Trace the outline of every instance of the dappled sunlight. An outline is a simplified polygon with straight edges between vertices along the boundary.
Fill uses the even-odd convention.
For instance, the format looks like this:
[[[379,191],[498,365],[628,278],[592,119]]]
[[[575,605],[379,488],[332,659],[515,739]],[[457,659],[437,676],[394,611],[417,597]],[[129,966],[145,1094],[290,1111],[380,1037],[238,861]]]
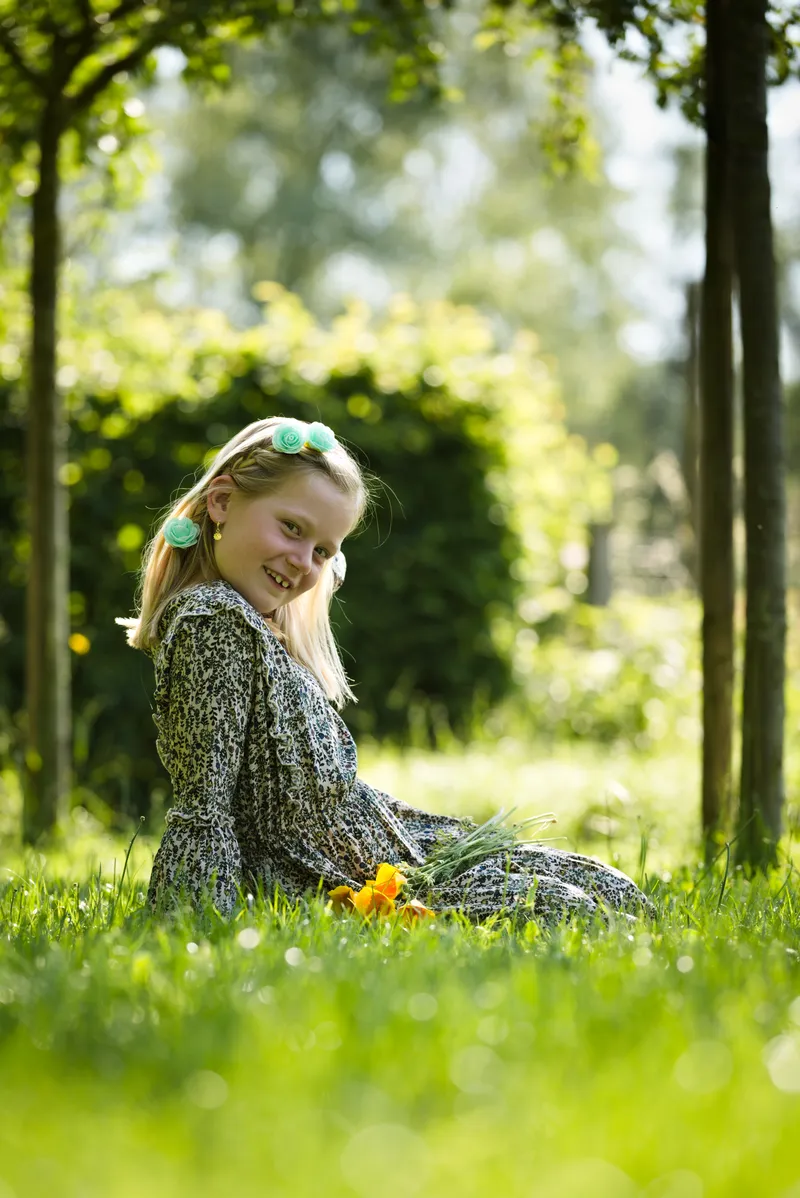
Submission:
[[[321,1198],[690,1198],[799,1198],[800,972],[800,213],[797,188],[798,15],[788,3],[480,3],[234,0],[0,0],[0,1198]]]
[[[771,1192],[796,1174],[793,1134],[799,1073],[795,888],[732,880],[726,888],[719,868],[709,876],[685,873],[671,885],[658,884],[658,921],[514,928],[502,920],[475,927],[456,917],[420,922],[337,919],[319,899],[242,904],[231,923],[185,911],[161,926],[141,918],[135,886],[110,895],[102,885],[0,881],[0,1028],[6,1038],[1,1087],[7,1099],[0,1135],[3,1180],[13,1194],[37,1191],[42,1183],[99,1187],[123,1158],[126,1189],[113,1182],[111,1192],[170,1196],[187,1185],[202,1195],[268,1183],[292,1198],[304,1198],[334,1183],[366,1195],[386,1154],[402,1153],[408,1192],[523,1193],[582,1198],[587,1194],[654,1196]],[[32,1119],[29,1106],[47,1098],[48,1120]],[[767,1157],[751,1153],[753,1140],[774,1145]],[[529,1135],[532,1100],[540,1135]],[[92,1127],[93,1152],[85,1152],[87,1121]]]
[[[484,819],[496,809],[516,807],[513,820],[525,819],[546,809],[554,811],[559,821],[544,833],[554,847],[593,853],[630,871],[639,867],[642,834],[648,836],[648,869],[674,869],[697,858],[699,831],[698,813],[699,755],[679,745],[646,756],[633,751],[612,753],[600,746],[583,743],[566,745],[508,740],[497,745],[479,744],[445,753],[376,751],[369,747],[361,751],[361,773],[373,784],[403,798],[406,802],[439,812]]]

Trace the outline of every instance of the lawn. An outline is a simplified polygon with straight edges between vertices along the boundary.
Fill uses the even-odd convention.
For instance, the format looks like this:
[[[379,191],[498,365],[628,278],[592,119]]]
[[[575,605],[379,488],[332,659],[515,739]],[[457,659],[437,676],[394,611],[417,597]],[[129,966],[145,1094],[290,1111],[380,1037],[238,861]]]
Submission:
[[[7,838],[0,892],[0,1198],[254,1194],[298,1198],[313,1194],[520,1195],[526,1198],[709,1198],[736,1195],[800,1198],[796,1131],[800,1117],[800,896],[789,868],[751,885],[722,858],[706,876],[694,864],[696,761],[684,750],[649,759],[606,757],[596,749],[521,752],[511,745],[436,756],[363,753],[362,775],[421,806],[485,815],[497,804],[518,804],[518,817],[554,808],[565,843],[620,862],[638,877],[642,862],[659,911],[653,922],[574,925],[547,931],[503,923],[477,929],[452,918],[410,928],[333,916],[321,901],[257,904],[230,924],[194,920],[154,927],[138,911],[153,843],[137,840],[124,884],[118,884],[126,845],[103,836],[82,816],[60,851],[23,858]]]

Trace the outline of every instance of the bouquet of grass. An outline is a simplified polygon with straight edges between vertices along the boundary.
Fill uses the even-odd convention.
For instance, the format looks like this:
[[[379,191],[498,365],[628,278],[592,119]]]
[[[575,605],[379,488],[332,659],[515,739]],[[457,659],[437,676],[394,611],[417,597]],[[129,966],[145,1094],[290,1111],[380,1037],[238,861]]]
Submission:
[[[557,820],[555,814],[550,812],[534,816],[511,825],[506,822],[516,809],[512,807],[508,813],[501,810],[489,819],[456,839],[449,837],[440,839],[422,866],[405,869],[408,887],[413,894],[427,893],[449,883],[466,871],[493,856],[512,852],[519,842],[519,833],[535,828],[540,831]]]
[[[410,867],[404,864],[398,867],[384,862],[379,866],[374,879],[369,879],[358,893],[348,886],[340,886],[329,892],[333,910],[353,910],[365,917],[373,915],[397,915],[407,922],[433,916],[434,912],[425,906],[421,898],[452,881],[469,869],[493,856],[511,852],[518,843],[519,833],[535,828],[540,831],[557,820],[551,811],[510,825],[506,822],[516,808],[508,812],[501,811],[456,839],[448,836],[440,839],[422,866]],[[400,898],[407,899],[398,908],[397,903]]]

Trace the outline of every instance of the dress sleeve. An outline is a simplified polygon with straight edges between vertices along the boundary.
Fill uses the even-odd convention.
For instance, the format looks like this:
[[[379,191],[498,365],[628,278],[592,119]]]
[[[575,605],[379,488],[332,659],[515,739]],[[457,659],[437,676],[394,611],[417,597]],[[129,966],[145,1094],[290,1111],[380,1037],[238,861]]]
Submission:
[[[241,854],[233,823],[232,804],[244,753],[253,702],[255,667],[254,633],[236,610],[223,609],[207,614],[187,615],[171,630],[161,649],[162,660],[156,664],[165,680],[157,743],[159,754],[172,782],[175,802],[167,815],[167,826],[154,860],[147,900],[153,910],[172,900],[183,890],[196,908],[208,897],[224,916],[231,915],[241,878]]]
[[[468,817],[456,817],[432,813],[416,808],[389,794],[371,787],[373,792],[403,826],[406,833],[411,835],[425,857],[433,850],[439,840],[458,839],[468,831],[476,826],[475,821]]]

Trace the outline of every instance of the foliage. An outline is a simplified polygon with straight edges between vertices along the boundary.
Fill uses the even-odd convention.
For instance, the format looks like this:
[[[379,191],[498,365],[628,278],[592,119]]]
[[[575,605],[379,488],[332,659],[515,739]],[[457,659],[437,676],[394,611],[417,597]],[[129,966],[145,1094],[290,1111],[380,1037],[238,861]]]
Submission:
[[[531,626],[517,633],[514,660],[522,694],[517,701],[525,722],[540,736],[561,740],[588,739],[610,744],[627,740],[643,751],[676,737],[694,745],[699,738],[698,699],[701,683],[699,667],[699,612],[696,600],[673,595],[667,603],[619,595],[608,608],[572,607],[557,622],[558,635],[553,635],[553,617],[531,620]]]
[[[564,428],[553,386],[530,338],[520,336],[512,350],[498,354],[489,325],[471,309],[438,304],[420,310],[399,296],[386,320],[375,326],[364,308],[353,306],[323,331],[295,298],[270,283],[259,291],[267,306],[262,325],[236,332],[218,313],[202,311],[170,316],[140,308],[129,294],[108,292],[88,305],[75,287],[62,343],[61,385],[67,390],[73,437],[65,477],[71,496],[73,669],[78,781],[123,811],[147,810],[150,792],[162,775],[155,758],[149,706],[151,663],[126,648],[112,618],[130,611],[140,553],[154,516],[203,463],[207,453],[251,420],[275,412],[329,423],[387,484],[384,500],[370,528],[346,547],[350,568],[334,621],[361,703],[345,714],[356,732],[400,737],[449,725],[459,734],[507,692],[518,598],[559,586],[569,572],[558,558],[561,541],[579,537],[592,511],[592,484],[601,500],[603,471]],[[9,293],[6,314],[3,468],[2,571],[8,589],[4,707],[18,709],[23,649],[11,630],[21,627],[26,553],[21,446],[23,413],[14,343],[24,326]]]
[[[701,740],[700,703],[701,698],[700,639],[701,609],[696,597],[676,592],[660,599],[620,593],[606,609],[574,604],[559,612],[538,608],[535,602],[522,602],[528,625],[517,631],[513,653],[514,676],[517,686],[510,699],[488,717],[485,730],[489,735],[541,740],[553,751],[556,745],[575,747],[582,742],[606,746],[615,759],[631,752],[666,760],[670,753],[699,749]],[[800,641],[790,624],[786,695],[788,825],[795,826],[800,788],[800,762],[792,750],[793,732],[800,724]],[[736,660],[743,661],[744,625],[742,605],[736,617]],[[734,698],[737,720],[741,713],[741,677],[737,670]],[[796,610],[797,590],[788,592],[791,609]],[[684,779],[674,783],[678,788],[695,786]]]
[[[675,97],[684,113],[693,123],[701,123],[703,115],[703,67],[705,51],[705,5],[703,0],[583,0],[567,3],[557,0],[521,0],[520,8],[537,20],[552,20],[562,32],[562,37],[568,42],[586,19],[594,21],[622,58],[642,64],[656,85],[658,104],[664,106]],[[779,86],[788,79],[796,68],[800,51],[800,30],[796,5],[780,0],[768,0],[767,11],[771,33],[770,82]],[[516,16],[516,6],[496,3],[497,23],[504,28],[506,11]]]
[[[432,14],[438,3],[415,0],[386,4],[371,0],[324,0],[301,6],[278,0],[122,0],[108,6],[101,0],[0,0],[0,165],[4,168],[0,199],[7,201],[12,190],[26,199],[35,193],[39,149],[48,126],[57,138],[66,133],[63,165],[73,167],[114,157],[140,130],[141,105],[130,99],[130,79],[135,75],[145,81],[153,75],[156,49],[172,46],[184,55],[186,79],[206,85],[225,85],[231,77],[226,51],[232,44],[267,38],[280,27],[338,25],[373,53],[387,53],[393,67],[389,93],[393,101],[403,101],[414,95],[436,95],[441,91],[440,64],[445,48],[432,35]],[[558,77],[565,82],[565,96],[577,74],[571,67],[576,52],[572,27],[569,37],[559,37]],[[549,9],[533,17],[552,26],[553,16]]]
[[[684,869],[655,887],[660,917],[651,925],[567,926],[548,933],[530,925],[520,933],[501,921],[480,929],[440,920],[410,929],[333,918],[316,902],[257,904],[228,926],[188,919],[158,928],[140,920],[141,885],[102,878],[84,876],[75,884],[38,874],[33,863],[0,888],[0,1078],[6,1110],[0,1133],[0,1177],[11,1192],[101,1191],[120,1198],[146,1190],[153,1198],[191,1191],[202,1198],[230,1188],[300,1198],[331,1188],[365,1197],[388,1174],[421,1198],[443,1193],[545,1196],[701,1194],[721,1198],[733,1193],[790,1194],[798,1181],[795,1134],[800,1068],[797,888],[788,876],[748,884],[721,863],[706,876]]]
[[[436,15],[436,37],[447,57],[443,77],[459,102],[431,105],[420,95],[399,106],[387,99],[379,65],[338,29],[296,30],[268,44],[236,49],[230,56],[232,75],[230,87],[208,99],[169,81],[141,95],[158,130],[170,190],[154,233],[163,245],[175,229],[173,272],[155,281],[163,296],[191,293],[202,302],[227,305],[238,321],[252,316],[252,283],[271,277],[300,295],[317,317],[329,319],[352,288],[386,303],[393,290],[469,303],[490,314],[505,337],[518,327],[535,328],[544,353],[557,358],[571,426],[596,428],[632,364],[616,338],[630,311],[619,290],[620,261],[635,263],[634,244],[614,216],[615,193],[598,170],[599,149],[589,132],[573,133],[580,169],[555,170],[547,134],[555,66],[552,38],[541,30],[521,32],[518,44],[488,39],[474,10]],[[582,61],[570,65],[570,75],[590,80],[590,66]],[[104,251],[112,256],[116,242],[108,240]]]
[[[181,50],[185,57],[187,78],[223,83],[229,78],[223,52],[229,43],[265,34],[274,24],[342,20],[353,34],[366,39],[375,48],[391,47],[396,54],[402,50],[406,57],[398,65],[410,86],[433,82],[431,70],[437,60],[424,35],[427,18],[425,8],[414,3],[392,6],[390,15],[368,1],[339,4],[338,0],[301,9],[272,0],[120,0],[109,6],[97,0],[31,0],[23,5],[16,0],[2,0],[0,7],[0,60],[4,65],[0,95],[0,126],[4,133],[1,144],[16,163],[30,146],[38,141],[42,119],[55,100],[65,103],[65,128],[75,129],[83,154],[102,136],[125,139],[136,129],[127,123],[132,114],[124,108],[125,87],[132,72],[152,73],[154,50],[165,45]]]

